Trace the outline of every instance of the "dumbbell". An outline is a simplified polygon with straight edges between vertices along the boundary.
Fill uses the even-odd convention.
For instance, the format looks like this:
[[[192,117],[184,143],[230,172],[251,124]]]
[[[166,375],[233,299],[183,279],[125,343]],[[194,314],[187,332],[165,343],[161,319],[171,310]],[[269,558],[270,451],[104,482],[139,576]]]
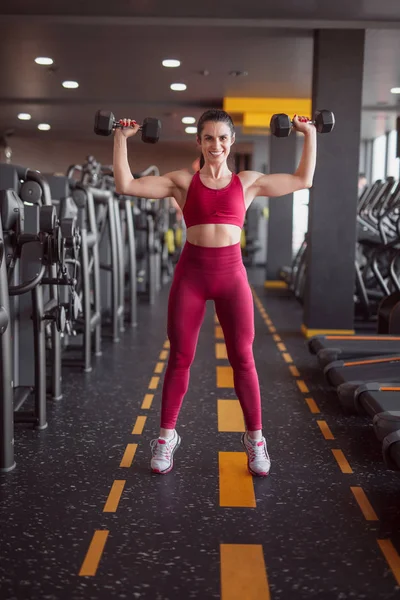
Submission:
[[[125,126],[116,120],[112,112],[102,110],[98,110],[95,115],[94,132],[98,135],[109,136],[115,128],[122,128]],[[143,125],[139,128],[142,132],[142,141],[148,143],[155,143],[159,140],[161,128],[161,123],[158,119],[152,118],[145,118]]]
[[[288,115],[281,113],[283,114],[274,114],[271,119],[270,124],[271,133],[277,137],[288,137],[290,134],[293,126],[293,122]],[[315,125],[318,133],[328,133],[333,130],[335,123],[335,118],[333,113],[327,109],[315,112],[314,121],[307,121]]]

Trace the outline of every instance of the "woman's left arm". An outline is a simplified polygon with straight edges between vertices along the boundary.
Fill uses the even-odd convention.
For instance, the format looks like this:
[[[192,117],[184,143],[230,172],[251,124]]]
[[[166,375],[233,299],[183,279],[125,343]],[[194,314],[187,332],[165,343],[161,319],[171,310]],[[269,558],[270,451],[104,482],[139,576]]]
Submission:
[[[251,190],[250,196],[254,198],[258,196],[278,197],[286,195],[302,189],[310,188],[312,186],[316,162],[316,129],[313,124],[306,122],[301,122],[296,116],[294,119],[294,127],[299,131],[304,132],[304,145],[301,159],[297,169],[294,174],[279,174],[263,175],[260,173],[251,173],[255,176],[249,190]]]

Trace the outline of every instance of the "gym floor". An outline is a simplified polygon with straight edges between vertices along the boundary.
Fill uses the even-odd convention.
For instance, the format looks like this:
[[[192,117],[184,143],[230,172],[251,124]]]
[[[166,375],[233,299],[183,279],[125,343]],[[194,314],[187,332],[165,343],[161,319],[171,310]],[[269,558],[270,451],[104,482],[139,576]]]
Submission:
[[[400,594],[399,475],[386,470],[369,420],[344,415],[333,392],[329,391],[300,334],[301,309],[285,291],[265,291],[262,285],[262,272],[251,272],[255,302],[256,338],[254,348],[263,399],[264,431],[268,439],[273,469],[267,479],[254,479],[247,473],[240,438],[243,425],[231,381],[231,373],[213,306],[209,305],[200,337],[189,388],[177,428],[182,437],[173,472],[163,478],[149,473],[150,440],[157,436],[163,372],[167,361],[166,314],[168,289],[162,292],[155,306],[140,305],[138,330],[126,331],[118,345],[104,344],[104,352],[90,375],[65,373],[63,401],[49,405],[49,428],[41,433],[18,426],[15,437],[17,469],[0,478],[1,529],[0,594],[2,600],[91,600],[131,599],[160,600],[221,598],[225,600],[372,599],[376,600],[394,598]]]

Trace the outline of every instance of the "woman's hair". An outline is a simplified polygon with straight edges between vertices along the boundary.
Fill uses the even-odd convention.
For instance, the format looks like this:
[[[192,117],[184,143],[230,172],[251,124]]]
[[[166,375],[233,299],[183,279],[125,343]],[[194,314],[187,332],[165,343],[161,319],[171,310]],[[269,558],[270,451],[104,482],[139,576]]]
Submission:
[[[235,132],[233,121],[228,113],[222,110],[218,109],[212,109],[203,113],[200,118],[197,125],[197,134],[198,138],[200,138],[206,122],[218,122],[225,123],[229,127],[231,132],[231,136],[233,136]],[[204,166],[205,162],[203,154],[201,152],[200,163],[200,169]]]

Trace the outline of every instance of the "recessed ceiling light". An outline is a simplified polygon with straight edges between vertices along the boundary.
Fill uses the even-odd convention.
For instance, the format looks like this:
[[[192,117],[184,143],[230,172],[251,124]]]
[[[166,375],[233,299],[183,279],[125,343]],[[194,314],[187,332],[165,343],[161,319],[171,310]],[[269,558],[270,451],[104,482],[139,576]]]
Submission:
[[[185,84],[179,83],[173,83],[175,84],[171,84],[171,86],[170,86],[173,91],[183,91],[187,89],[187,87]]]
[[[197,120],[193,117],[186,117],[182,118],[182,123],[187,125],[194,124],[196,121]]]
[[[165,59],[167,60],[163,60],[162,64],[164,67],[173,68],[179,67],[181,64],[182,63],[178,60],[174,59]]]
[[[38,129],[42,131],[47,131],[51,129],[51,126],[49,124],[43,123],[38,125]]]
[[[21,113],[19,114],[18,115],[18,119],[23,120],[31,120],[31,115],[27,113]]]
[[[197,127],[186,127],[185,130],[186,133],[191,134],[196,134],[197,132]]]
[[[49,66],[47,65],[52,65],[54,61],[51,58],[47,57],[37,57],[35,60],[36,63],[40,65]]]
[[[400,89],[399,87],[395,87],[391,89],[391,93],[394,94],[400,94]]]
[[[75,89],[79,87],[79,86],[78,82],[74,81],[64,81],[62,84],[64,88],[71,89]]]

